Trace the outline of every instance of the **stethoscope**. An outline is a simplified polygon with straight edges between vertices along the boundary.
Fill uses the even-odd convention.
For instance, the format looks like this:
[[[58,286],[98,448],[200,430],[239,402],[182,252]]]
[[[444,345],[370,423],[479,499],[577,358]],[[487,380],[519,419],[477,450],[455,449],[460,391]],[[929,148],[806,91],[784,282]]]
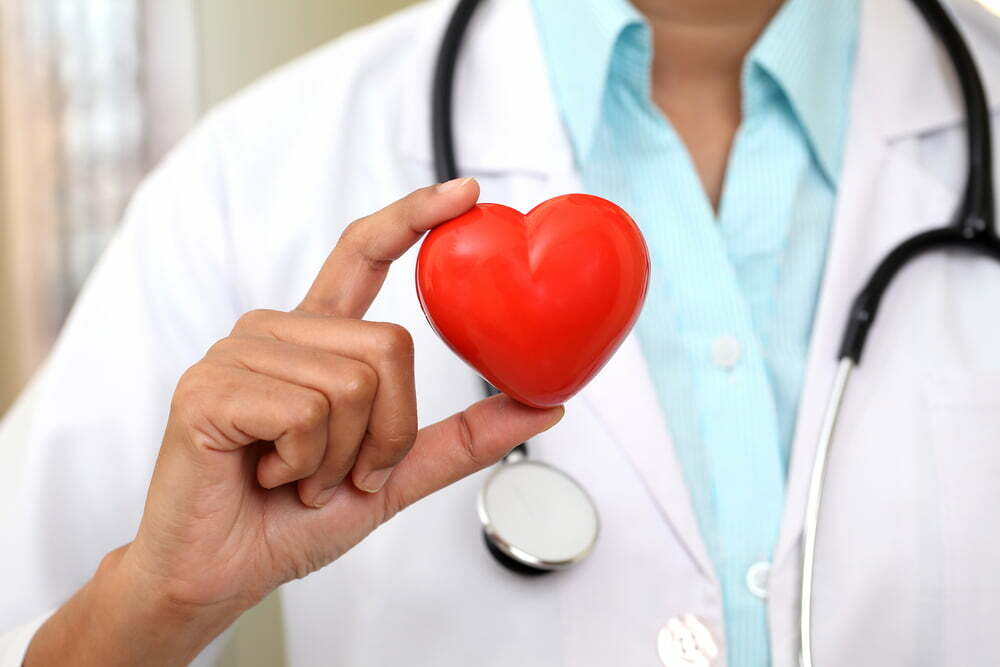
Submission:
[[[959,80],[966,116],[967,130],[968,172],[964,192],[950,224],[920,233],[896,246],[879,264],[852,304],[838,354],[837,370],[824,417],[809,484],[803,532],[800,626],[802,667],[813,667],[811,626],[813,581],[818,527],[827,460],[852,370],[858,365],[882,298],[891,281],[909,261],[930,251],[963,250],[1000,260],[1000,241],[996,236],[989,108],[980,75],[965,40],[938,0],[911,0],[945,48]],[[562,569],[582,560],[592,551],[600,529],[596,506],[581,486],[569,476],[551,466],[528,458],[527,444],[521,444],[492,471],[481,489],[478,509],[488,550],[503,564],[516,572],[535,574]],[[443,37],[435,69],[432,90],[432,137],[437,180],[443,181],[458,177],[454,147],[452,109],[455,67],[462,40],[479,0],[459,0]],[[486,383],[487,394],[496,391]]]

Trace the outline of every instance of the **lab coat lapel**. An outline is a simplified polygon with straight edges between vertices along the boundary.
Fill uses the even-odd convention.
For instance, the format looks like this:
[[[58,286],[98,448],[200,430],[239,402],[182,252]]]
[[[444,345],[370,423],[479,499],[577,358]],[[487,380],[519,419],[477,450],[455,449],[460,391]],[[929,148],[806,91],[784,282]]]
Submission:
[[[715,580],[714,570],[703,541],[680,465],[674,453],[673,446],[638,338],[633,331],[627,338],[611,361],[581,393],[582,400],[597,417],[609,439],[624,450],[664,517],[706,577]]]
[[[880,259],[902,240],[926,228],[943,225],[951,218],[958,196],[919,165],[915,155],[899,149],[905,139],[955,126],[964,120],[951,66],[909,2],[868,0],[862,3],[860,38],[848,136],[838,199],[792,451],[784,517],[774,559],[775,567],[781,567],[793,553],[798,558],[806,495],[817,442],[836,368],[836,357],[851,302]],[[981,43],[987,18],[984,10],[959,1],[955,10],[971,43],[992,98],[1000,100],[1000,60],[994,47]],[[849,391],[863,404],[863,395],[879,372],[880,358],[870,353],[856,373]],[[837,442],[832,443],[831,457],[837,457]]]

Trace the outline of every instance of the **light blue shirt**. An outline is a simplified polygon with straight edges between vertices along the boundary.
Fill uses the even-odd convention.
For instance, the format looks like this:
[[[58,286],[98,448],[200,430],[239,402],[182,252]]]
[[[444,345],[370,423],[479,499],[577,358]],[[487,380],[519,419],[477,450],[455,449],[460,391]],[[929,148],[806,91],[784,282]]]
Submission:
[[[636,328],[723,594],[726,642],[730,667],[758,667],[770,664],[765,600],[751,592],[746,576],[752,565],[770,562],[779,529],[789,456],[840,173],[857,31],[857,0],[787,0],[748,55],[742,71],[742,122],[731,150],[718,216],[712,209],[686,148],[650,96],[651,32],[640,14],[625,0],[533,0],[552,84],[586,189],[620,204],[636,219],[649,245],[653,267],[649,295]]]

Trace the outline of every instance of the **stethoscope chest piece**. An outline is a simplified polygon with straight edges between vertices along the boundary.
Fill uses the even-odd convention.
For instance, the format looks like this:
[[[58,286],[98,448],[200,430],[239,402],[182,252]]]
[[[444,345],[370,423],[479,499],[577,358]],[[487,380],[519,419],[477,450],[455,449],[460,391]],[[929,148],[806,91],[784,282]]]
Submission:
[[[599,533],[599,519],[595,504],[579,484],[565,473],[545,463],[527,458],[515,451],[502,463],[495,467],[480,490],[478,510],[487,547],[497,560],[510,569],[523,574],[540,574],[566,568],[580,561],[592,551]]]

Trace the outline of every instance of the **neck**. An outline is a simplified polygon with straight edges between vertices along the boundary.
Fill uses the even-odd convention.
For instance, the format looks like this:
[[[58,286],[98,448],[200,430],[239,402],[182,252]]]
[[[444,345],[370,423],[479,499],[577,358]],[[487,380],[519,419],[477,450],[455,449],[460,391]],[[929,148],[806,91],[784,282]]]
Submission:
[[[784,0],[631,0],[636,8],[645,15],[653,32],[652,99],[670,120],[687,146],[711,203],[717,208],[721,195],[726,165],[731,144],[741,120],[740,78],[743,62],[749,50]]]
[[[703,80],[737,80],[746,54],[781,5],[783,0],[632,0],[637,9],[646,17],[652,28],[654,43],[653,77],[655,86],[662,78],[666,83],[675,78],[695,78]]]

